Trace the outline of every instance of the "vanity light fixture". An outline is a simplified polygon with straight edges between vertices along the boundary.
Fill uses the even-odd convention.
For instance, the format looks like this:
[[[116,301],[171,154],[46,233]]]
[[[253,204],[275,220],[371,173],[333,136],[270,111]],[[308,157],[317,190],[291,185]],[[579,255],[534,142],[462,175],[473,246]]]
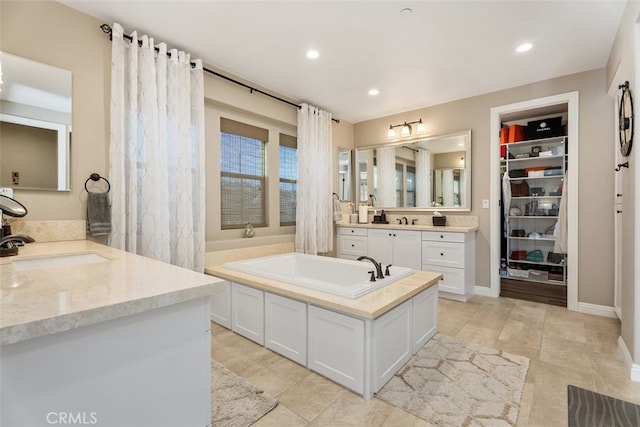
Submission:
[[[392,138],[396,136],[395,127],[401,127],[401,136],[406,137],[412,135],[412,124],[417,124],[416,130],[419,134],[425,131],[425,126],[421,118],[417,121],[407,122],[400,124],[394,125],[390,125],[388,131],[388,138]]]

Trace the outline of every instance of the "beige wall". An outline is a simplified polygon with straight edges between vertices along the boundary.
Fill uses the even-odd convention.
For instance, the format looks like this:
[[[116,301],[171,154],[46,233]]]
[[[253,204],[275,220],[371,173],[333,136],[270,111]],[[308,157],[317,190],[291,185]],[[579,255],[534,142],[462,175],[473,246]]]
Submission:
[[[490,287],[490,210],[482,208],[482,199],[489,199],[490,174],[490,109],[494,107],[577,90],[580,98],[580,158],[570,160],[580,162],[579,177],[579,244],[578,301],[613,307],[613,213],[607,202],[611,200],[613,181],[613,153],[611,149],[613,130],[613,105],[605,91],[605,69],[600,69],[488,94],[354,124],[355,147],[385,143],[389,124],[422,119],[426,126],[426,135],[444,134],[468,128],[472,129],[472,215],[478,215],[480,227],[476,242],[476,285]],[[491,201],[492,206],[497,206],[498,201]]]
[[[73,84],[73,133],[71,179],[71,192],[26,191],[16,190],[14,196],[29,209],[28,219],[37,220],[84,219],[86,214],[86,194],[84,190],[84,182],[93,171],[107,176],[108,130],[108,112],[110,43],[98,27],[102,22],[54,2],[0,1],[0,50],[71,71]]]
[[[272,243],[292,240],[293,227],[279,227],[277,219],[279,208],[277,196],[277,150],[277,132],[282,131],[294,135],[297,122],[296,109],[292,107],[205,73],[206,145],[206,207],[207,211],[206,236],[208,250]],[[99,28],[103,22],[52,1],[27,2],[2,0],[0,4],[1,25],[0,50],[72,71],[73,87],[73,133],[71,181],[72,192],[15,191],[14,196],[29,208],[28,219],[84,219],[86,215],[86,195],[83,184],[92,171],[108,177],[110,62],[111,45],[108,38]],[[241,230],[220,230],[219,185],[219,119],[220,115],[269,128],[272,151],[269,157],[269,173],[276,178],[270,180],[270,194],[268,203],[270,227],[256,230],[256,237],[250,240],[241,238]],[[337,147],[353,148],[353,125],[345,121],[333,124],[333,149],[337,154]]]
[[[631,153],[630,164],[630,168],[621,170],[622,181],[623,207],[621,215],[623,233],[622,238],[622,303],[621,336],[635,363],[640,363],[640,328],[637,324],[638,315],[635,313],[638,308],[637,296],[640,291],[639,276],[640,255],[639,251],[640,239],[640,232],[637,228],[636,221],[640,199],[640,175],[637,169],[640,159],[640,152],[638,145],[638,128],[637,125],[634,139],[635,143]],[[634,34],[640,14],[640,1],[628,1],[607,65],[607,88],[611,85],[615,87],[628,79],[632,92],[634,96],[635,110],[638,111],[638,86],[637,82],[639,70],[635,68],[634,41]],[[619,81],[613,81],[617,71],[619,76]]]

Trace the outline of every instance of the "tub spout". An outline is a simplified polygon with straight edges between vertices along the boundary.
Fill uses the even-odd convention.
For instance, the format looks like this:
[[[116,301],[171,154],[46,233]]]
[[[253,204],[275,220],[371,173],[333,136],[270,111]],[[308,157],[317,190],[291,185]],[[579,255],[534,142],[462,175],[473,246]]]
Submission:
[[[367,260],[373,263],[376,269],[376,278],[379,279],[384,279],[384,275],[382,269],[382,264],[381,264],[371,257],[367,256],[360,256],[360,257],[356,259],[359,261],[363,260]]]

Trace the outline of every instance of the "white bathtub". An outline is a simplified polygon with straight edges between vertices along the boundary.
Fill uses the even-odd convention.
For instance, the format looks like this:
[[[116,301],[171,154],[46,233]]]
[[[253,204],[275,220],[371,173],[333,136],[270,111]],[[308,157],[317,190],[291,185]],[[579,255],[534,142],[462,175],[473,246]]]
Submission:
[[[376,269],[369,260],[355,261],[296,253],[278,255],[251,259],[223,264],[223,267],[236,271],[250,274],[328,293],[349,298],[357,298],[413,274],[413,270],[408,268],[394,266],[390,267],[390,276],[371,282],[369,272]]]

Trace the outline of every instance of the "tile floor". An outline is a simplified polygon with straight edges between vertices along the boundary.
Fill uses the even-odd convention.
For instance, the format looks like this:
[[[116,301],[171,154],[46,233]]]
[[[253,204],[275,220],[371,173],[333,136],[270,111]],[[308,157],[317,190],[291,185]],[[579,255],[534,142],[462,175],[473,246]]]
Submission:
[[[511,299],[475,296],[470,302],[463,303],[440,299],[439,310],[439,332],[467,341],[497,348],[516,354],[527,356],[531,359],[517,426],[553,427],[567,425],[567,399],[566,386],[571,384],[632,402],[640,404],[640,384],[629,381],[628,370],[618,356],[617,341],[620,334],[620,325],[618,320],[572,312],[560,307]],[[336,384],[232,332],[214,324],[212,331],[212,357],[259,388],[278,398],[279,404],[274,410],[257,422],[256,426],[429,426],[432,425],[376,398],[368,401]]]

